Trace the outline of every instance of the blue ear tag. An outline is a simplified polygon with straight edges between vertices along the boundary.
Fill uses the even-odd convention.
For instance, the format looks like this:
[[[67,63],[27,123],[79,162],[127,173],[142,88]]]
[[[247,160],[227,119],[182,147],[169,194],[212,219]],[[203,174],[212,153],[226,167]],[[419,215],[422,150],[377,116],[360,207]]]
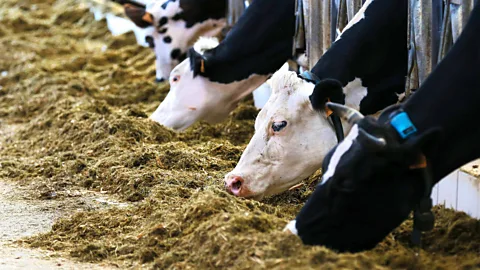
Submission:
[[[417,130],[411,121],[409,117],[406,112],[400,112],[391,119],[391,125],[395,128],[402,138],[403,139],[405,139],[416,132]]]

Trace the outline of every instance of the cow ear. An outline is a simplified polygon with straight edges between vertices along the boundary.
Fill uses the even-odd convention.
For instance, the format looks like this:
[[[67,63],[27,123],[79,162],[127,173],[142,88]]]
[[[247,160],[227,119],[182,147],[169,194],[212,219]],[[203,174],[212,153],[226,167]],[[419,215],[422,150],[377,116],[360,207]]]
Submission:
[[[135,23],[138,27],[145,28],[153,25],[153,16],[149,13],[145,11],[147,10],[143,7],[139,7],[128,4],[125,4],[124,7],[125,13],[130,20]]]
[[[345,96],[343,92],[342,84],[338,81],[333,79],[326,79],[319,82],[315,87],[312,93],[309,98],[313,108],[316,110],[325,110],[326,102],[329,101],[340,104],[345,104]]]
[[[206,64],[206,60],[203,56],[203,55],[197,52],[194,48],[190,48],[188,51],[188,57],[190,61],[190,65],[191,69],[193,72],[193,76],[195,77],[199,74],[204,74],[206,70],[205,66]]]

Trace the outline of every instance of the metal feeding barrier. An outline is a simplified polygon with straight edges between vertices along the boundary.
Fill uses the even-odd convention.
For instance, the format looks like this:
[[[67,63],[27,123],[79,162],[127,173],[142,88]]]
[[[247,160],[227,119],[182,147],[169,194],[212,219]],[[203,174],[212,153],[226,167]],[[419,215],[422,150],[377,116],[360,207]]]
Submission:
[[[406,90],[406,96],[411,95],[411,90],[416,89],[422,84],[437,64],[446,54],[460,34],[467,21],[474,4],[475,0],[410,0],[408,16],[409,16],[409,24],[407,45],[409,49],[409,72],[407,77]]]
[[[417,89],[448,51],[458,37],[467,21],[470,13],[476,0],[410,0],[408,11],[409,19],[407,45],[409,49],[409,74],[406,87],[409,94],[412,89]],[[308,66],[311,68],[331,45],[340,32],[360,9],[366,0],[296,0],[297,30],[294,47],[297,52],[303,49],[306,53],[308,60]]]

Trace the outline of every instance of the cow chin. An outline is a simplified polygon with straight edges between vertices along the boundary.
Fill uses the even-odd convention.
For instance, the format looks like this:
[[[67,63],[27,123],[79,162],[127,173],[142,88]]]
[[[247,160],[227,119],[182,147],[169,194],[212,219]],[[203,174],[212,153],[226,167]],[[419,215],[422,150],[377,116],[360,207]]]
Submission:
[[[271,172],[275,172],[275,175],[268,172],[260,173],[262,169],[254,171],[237,169],[225,175],[225,185],[228,191],[233,178],[242,179],[242,189],[249,191],[247,192],[237,192],[239,193],[229,192],[236,196],[257,200],[261,200],[265,197],[277,195],[284,192],[307,177],[315,172],[315,169],[311,170],[303,168],[298,170],[291,167],[285,166],[291,169],[289,172],[285,172],[279,169],[272,169]],[[303,172],[300,174],[297,172]]]
[[[182,112],[178,111],[170,111],[166,110],[160,105],[157,109],[149,118],[154,121],[160,124],[177,132],[182,132],[196,122],[197,118],[195,114],[189,111]]]

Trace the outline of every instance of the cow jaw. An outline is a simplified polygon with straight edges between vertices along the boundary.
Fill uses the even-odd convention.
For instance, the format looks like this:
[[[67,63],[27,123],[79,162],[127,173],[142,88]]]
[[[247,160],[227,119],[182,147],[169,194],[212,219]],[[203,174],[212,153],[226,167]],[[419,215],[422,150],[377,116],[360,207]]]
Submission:
[[[236,106],[238,102],[267,80],[267,76],[253,75],[244,80],[227,84],[222,84],[213,82],[202,76],[193,76],[188,60],[185,60],[172,71],[170,78],[170,83],[171,87],[167,96],[154,113],[149,118],[165,126],[173,129],[177,131],[182,131],[198,121],[203,120],[212,123],[217,123],[224,120],[228,115]]]
[[[255,133],[241,157],[235,169],[225,176],[225,184],[232,194],[243,197],[255,197],[259,198],[280,193],[286,190],[311,175],[321,166],[323,159],[328,152],[337,142],[334,130],[325,115],[313,110],[307,97],[313,92],[314,85],[298,78],[294,72],[288,72],[288,76],[295,77],[291,80],[300,80],[300,84],[293,86],[298,89],[288,87],[278,90],[278,86],[272,85],[272,95],[256,119],[255,128]],[[241,189],[231,190],[232,182],[242,178]],[[273,127],[278,128],[283,121],[287,123],[280,126],[286,126],[278,131],[274,131]],[[271,80],[275,80],[276,73]],[[249,192],[242,192],[243,188]]]

